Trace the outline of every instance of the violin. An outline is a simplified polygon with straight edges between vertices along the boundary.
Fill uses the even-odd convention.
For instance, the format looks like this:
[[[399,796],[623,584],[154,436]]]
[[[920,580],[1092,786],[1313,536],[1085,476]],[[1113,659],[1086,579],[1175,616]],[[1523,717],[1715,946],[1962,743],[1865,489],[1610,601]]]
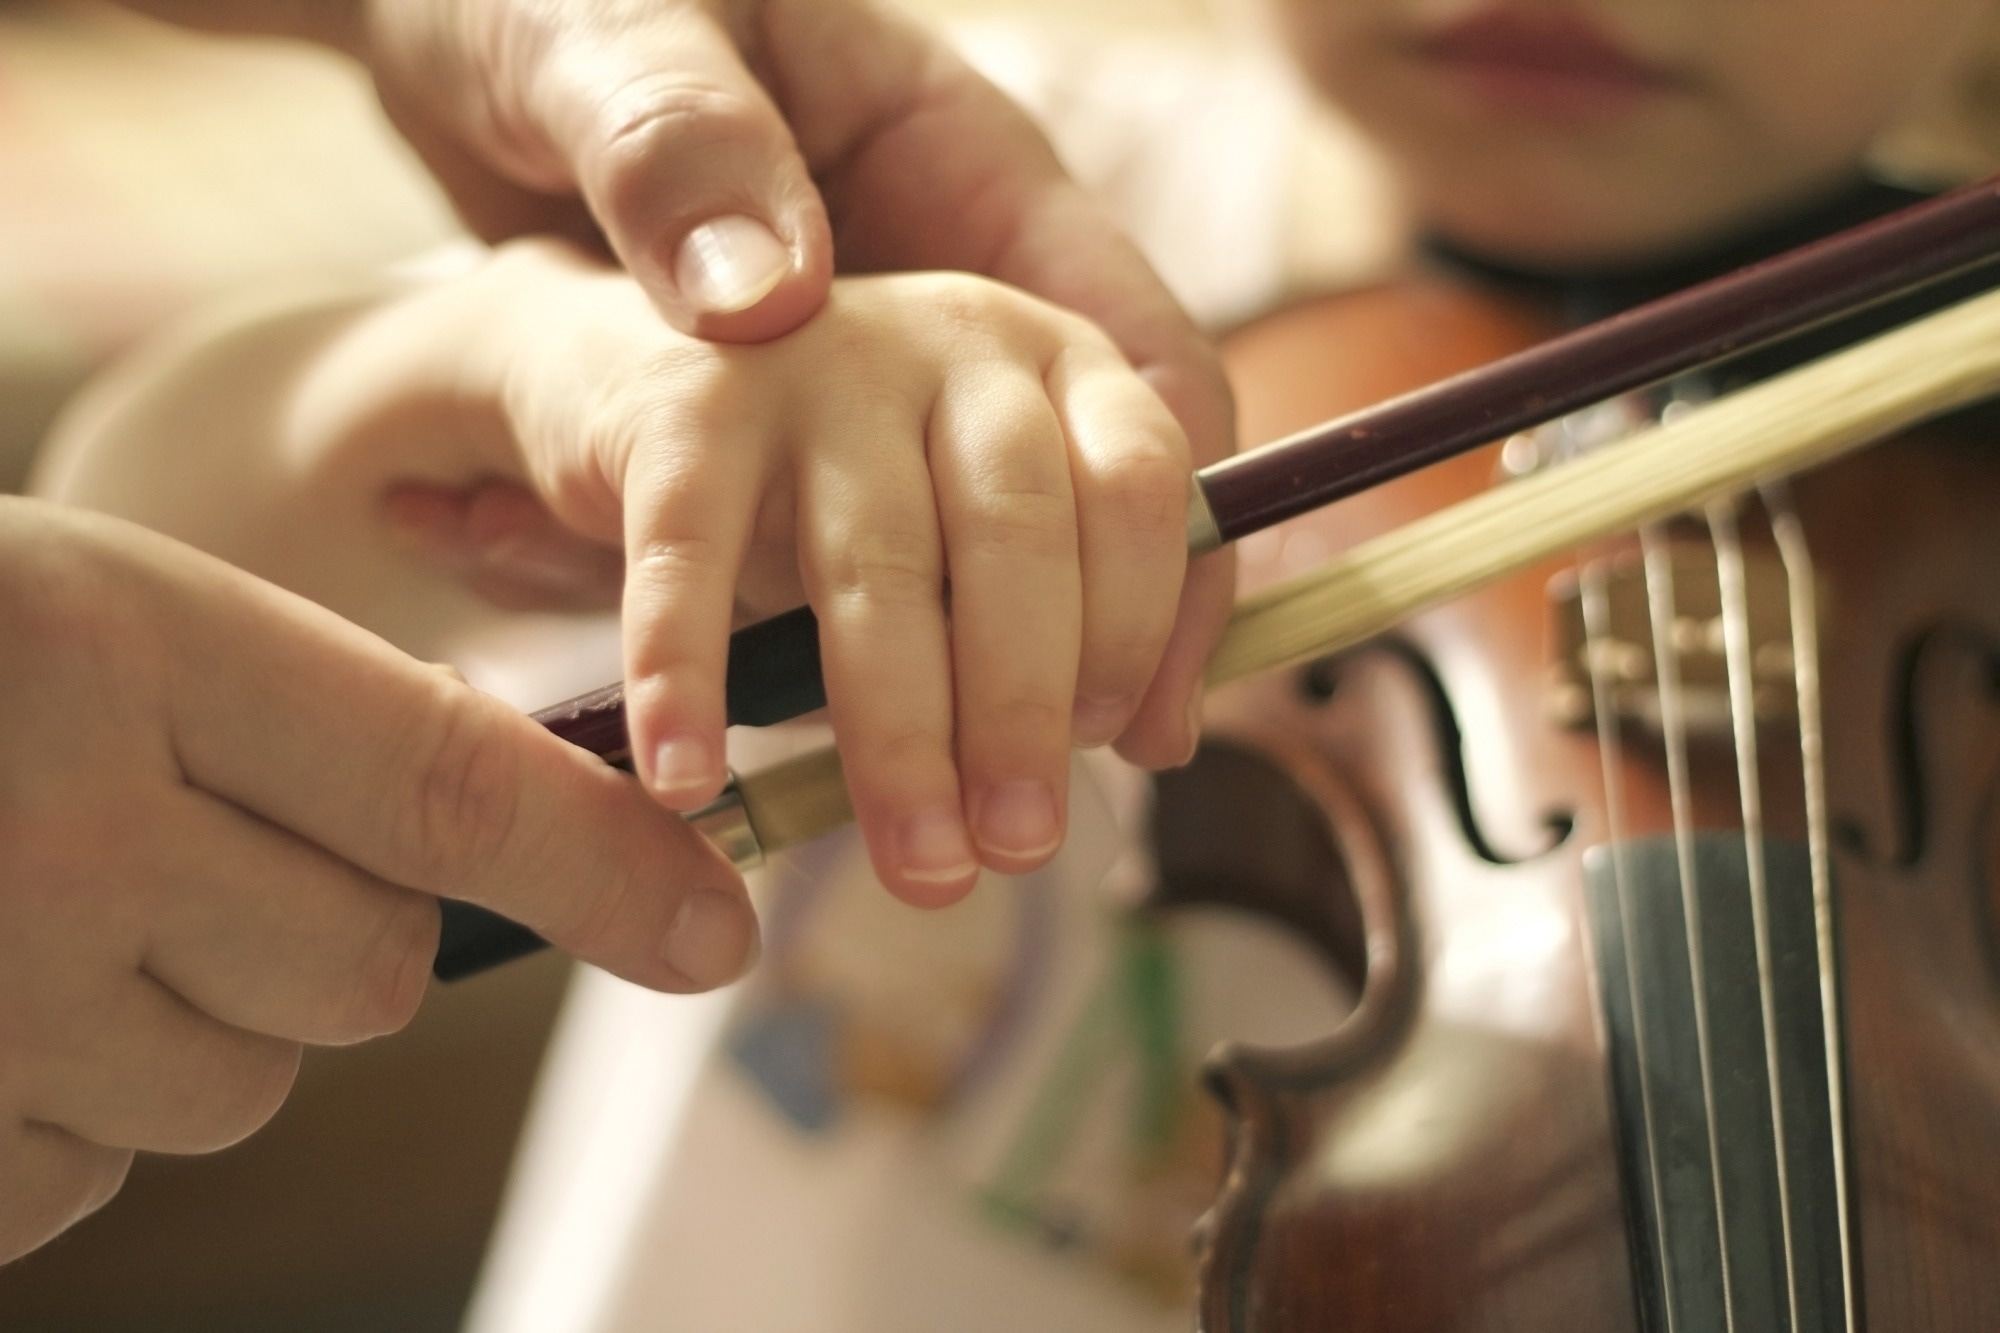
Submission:
[[[1211,692],[1201,755],[1159,780],[1153,835],[1160,911],[1196,901],[1242,907],[1299,933],[1359,999],[1341,1026],[1300,1050],[1222,1049],[1206,1072],[1230,1119],[1229,1170],[1198,1240],[1202,1333],[1404,1329],[1789,1330],[2000,1329],[2000,648],[2000,452],[1986,424],[1926,426],[1848,458],[1547,558],[1354,647]],[[1236,334],[1223,348],[1249,441],[1273,439],[1542,342],[1549,312],[1428,277],[1284,310]],[[1632,404],[1616,402],[1379,486],[1239,543],[1245,590],[1254,593],[1471,497],[1497,495],[1632,425]]]
[[[1607,447],[1640,387],[2000,253],[2000,187],[1986,186],[1707,288],[1548,342],[1546,313],[1419,281],[1287,311],[1232,339],[1228,354],[1251,439],[1322,424],[1200,474],[1190,544],[1241,539],[1250,588],[1211,666],[1212,700],[1210,737],[1196,762],[1157,786],[1158,908],[1223,901],[1296,929],[1360,996],[1351,1017],[1299,1050],[1223,1049],[1207,1074],[1231,1121],[1228,1174],[1200,1230],[1200,1322],[1206,1333],[1333,1328],[1831,1329],[2000,1328],[2000,898],[1994,888],[2000,770],[2000,456],[1988,438],[1924,420],[2000,394],[2000,297],[1989,295],[1709,404],[1683,395],[1663,423]],[[830,752],[752,775],[705,822],[741,862],[818,834],[849,816]],[[755,631],[771,652],[732,651],[732,719],[778,715],[815,697],[783,668],[770,688],[737,685],[811,641],[809,619]],[[616,686],[541,715],[557,731],[615,759],[624,742]]]

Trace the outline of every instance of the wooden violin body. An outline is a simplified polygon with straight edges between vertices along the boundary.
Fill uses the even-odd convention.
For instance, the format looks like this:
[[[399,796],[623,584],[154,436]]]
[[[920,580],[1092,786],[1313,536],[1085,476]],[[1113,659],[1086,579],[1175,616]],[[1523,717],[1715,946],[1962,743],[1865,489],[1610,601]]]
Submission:
[[[1360,994],[1353,1016],[1315,1045],[1293,1051],[1225,1048],[1209,1069],[1232,1123],[1228,1176],[1199,1236],[1204,1333],[1338,1329],[1800,1329],[1881,1329],[2000,1329],[2000,620],[2000,445],[1939,433],[1876,448],[1789,484],[1811,553],[1836,933],[1836,991],[1820,991],[1813,965],[1806,778],[1783,569],[1762,505],[1741,509],[1757,713],[1754,786],[1764,842],[1744,841],[1742,733],[1712,670],[1723,657],[1715,538],[1693,524],[1663,530],[1652,553],[1680,587],[1664,649],[1646,635],[1654,591],[1636,550],[1618,547],[1530,572],[1411,620],[1394,639],[1214,693],[1204,757],[1161,785],[1162,900],[1231,900],[1302,930]],[[1268,439],[1519,348],[1543,332],[1534,314],[1421,281],[1296,308],[1244,331],[1226,348],[1250,441]],[[1503,479],[1497,449],[1445,463],[1242,543],[1251,590]],[[1283,776],[1316,815],[1314,828],[1279,830],[1240,797],[1245,764]],[[1771,1012],[1761,1012],[1745,880],[1755,859],[1771,883]],[[1668,736],[1684,735],[1683,820],[1674,820]],[[1837,1013],[1835,1050],[1815,1049],[1826,999]],[[1664,701],[1659,649],[1687,686]]]

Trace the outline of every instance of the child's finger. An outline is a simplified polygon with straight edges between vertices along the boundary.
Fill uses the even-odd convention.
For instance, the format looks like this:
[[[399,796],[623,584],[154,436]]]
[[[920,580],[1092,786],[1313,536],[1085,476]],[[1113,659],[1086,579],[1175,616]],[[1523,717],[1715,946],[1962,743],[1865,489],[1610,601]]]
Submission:
[[[1227,625],[1235,596],[1236,566],[1233,548],[1225,547],[1187,563],[1174,627],[1147,695],[1115,747],[1122,757],[1144,767],[1157,769],[1188,762],[1199,739],[1202,681],[1208,660]],[[1233,402],[1225,379],[1211,352],[1200,348],[1197,355],[1170,354],[1149,358],[1121,340],[1122,347],[1186,432],[1195,470],[1225,458],[1234,448]]]
[[[952,654],[956,677],[959,766],[973,838],[984,863],[1005,873],[1031,869],[1056,851],[1063,829],[1083,594],[1077,563],[1077,519],[1066,442],[1043,380],[1030,367],[1014,366],[949,384],[932,415],[930,451],[952,582]]]
[[[637,457],[627,472],[624,495],[627,565],[623,607],[627,717],[637,772],[655,796],[670,808],[689,811],[716,797],[725,779],[724,740],[726,658],[737,577],[751,533],[763,469],[760,453],[745,442],[710,436],[696,449],[655,448]]]
[[[1073,723],[1074,741],[1084,745],[1103,744],[1120,735],[1134,716],[1153,679],[1173,626],[1185,563],[1185,511],[1191,472],[1186,438],[1167,409],[1110,348],[1085,345],[1067,349],[1050,370],[1049,389],[1070,440],[1083,581],[1083,633]]]
[[[1200,739],[1203,677],[1208,659],[1228,623],[1233,604],[1236,568],[1232,549],[1224,548],[1188,562],[1174,627],[1152,683],[1130,724],[1114,746],[1122,757],[1145,768],[1158,769],[1187,763]]]
[[[835,426],[851,437],[815,451],[804,463],[799,503],[800,548],[808,590],[821,624],[822,658],[831,718],[839,738],[849,792],[879,877],[898,897],[920,905],[942,906],[971,888],[979,868],[967,833],[954,761],[951,651],[943,604],[944,558],[930,479],[905,409],[887,407]]]

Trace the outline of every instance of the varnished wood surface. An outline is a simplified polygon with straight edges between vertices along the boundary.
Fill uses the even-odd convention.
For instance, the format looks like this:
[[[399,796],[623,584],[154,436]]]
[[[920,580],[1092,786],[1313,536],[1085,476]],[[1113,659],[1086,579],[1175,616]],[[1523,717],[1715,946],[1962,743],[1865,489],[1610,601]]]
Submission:
[[[1354,1018],[1313,1049],[1226,1052],[1211,1073],[1233,1116],[1232,1169],[1203,1233],[1203,1330],[1636,1328],[1637,1316],[1583,903],[1580,854],[1608,837],[1599,752],[1591,735],[1554,726],[1547,713],[1548,581],[1574,562],[1559,562],[1415,619],[1400,636],[1434,671],[1458,710],[1472,811],[1499,861],[1471,848],[1449,798],[1425,687],[1404,656],[1363,651],[1336,664],[1329,694],[1292,673],[1219,691],[1209,705],[1212,735],[1270,752],[1321,802],[1343,848],[1369,948],[1369,970]],[[1829,776],[1834,810],[1856,831],[1837,860],[1864,1309],[1869,1329],[1991,1330],[2000,1320],[2000,987],[1990,866],[2000,842],[1992,816],[2000,773],[2000,716],[1976,653],[1943,639],[1919,672],[1915,705],[1925,733],[1927,844],[1914,864],[1897,866],[1890,686],[1913,639],[1942,625],[2000,626],[2000,447],[1911,442],[1873,451],[1796,483],[1823,579]],[[1293,310],[1239,335],[1228,352],[1251,439],[1274,436],[1507,350],[1538,332],[1531,313],[1499,311],[1444,289],[1416,285]],[[1495,482],[1491,453],[1457,459],[1244,544],[1245,586],[1253,588]],[[1658,744],[1627,747],[1625,831],[1636,836],[1670,828]],[[1739,822],[1732,755],[1712,745],[1695,749],[1698,825],[1726,829]],[[1775,833],[1800,835],[1797,758],[1768,745],[1762,787]],[[1550,852],[1549,815],[1572,813],[1573,834]]]
[[[1357,400],[1325,418],[1369,408],[1364,419],[1315,427],[1311,416],[1283,431],[1246,435],[1249,441],[1275,441],[1298,430],[1308,433],[1279,447],[1256,447],[1203,471],[1202,484],[1225,542],[1369,489],[1493,439],[1737,353],[1990,260],[2000,243],[2000,180],[1974,184],[1569,333],[1512,349],[1514,355],[1461,365],[1450,374],[1404,382],[1392,397]]]

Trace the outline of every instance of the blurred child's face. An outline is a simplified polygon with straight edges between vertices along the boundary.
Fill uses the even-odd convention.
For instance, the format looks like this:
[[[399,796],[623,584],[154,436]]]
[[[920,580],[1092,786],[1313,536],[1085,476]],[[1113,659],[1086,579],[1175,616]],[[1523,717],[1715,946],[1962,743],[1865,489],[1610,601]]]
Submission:
[[[1280,0],[1299,60],[1313,78],[1389,151],[1427,225],[1459,243],[1501,257],[1532,263],[1625,263],[1670,254],[1806,198],[1854,173],[1873,140],[1960,61],[1994,0]]]

